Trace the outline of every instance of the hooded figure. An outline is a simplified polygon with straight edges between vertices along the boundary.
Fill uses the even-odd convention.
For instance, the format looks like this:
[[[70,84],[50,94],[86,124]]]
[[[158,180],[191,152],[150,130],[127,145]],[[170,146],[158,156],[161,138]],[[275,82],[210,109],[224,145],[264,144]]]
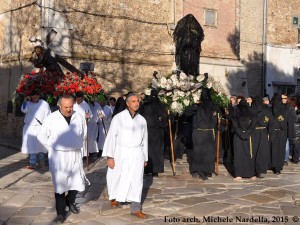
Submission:
[[[273,116],[271,111],[267,106],[266,108],[263,102],[263,99],[259,97],[255,97],[252,103],[252,109],[255,113],[257,116],[257,124],[255,128],[255,130],[253,134],[253,152],[257,154],[254,155],[255,159],[255,166],[256,176],[259,178],[263,178],[264,174],[268,173],[267,172],[269,162],[270,158],[270,152],[269,133],[273,128]]]
[[[287,108],[283,105],[281,98],[281,96],[274,96],[272,109],[274,118],[274,129],[270,131],[271,151],[271,157],[270,166],[275,174],[278,175],[280,174],[284,164],[285,151],[288,135],[290,135],[294,132],[289,132],[288,128],[289,129],[292,129],[293,125],[291,118],[289,116],[289,112]]]
[[[148,164],[145,169],[145,173],[152,173],[152,176],[158,176],[158,173],[164,173],[164,129],[167,124],[167,114],[166,110],[164,106],[160,101],[158,97],[158,91],[153,89],[150,95],[149,101],[145,103],[141,111],[140,110],[141,115],[145,118],[147,122],[148,136]]]
[[[117,114],[122,111],[126,109],[126,103],[123,97],[119,97],[116,102],[115,108],[112,115],[112,118]]]
[[[256,126],[257,119],[254,113],[251,109],[247,102],[243,98],[238,105],[238,110],[237,117],[232,120],[232,123],[234,131],[234,137],[233,141],[234,151],[234,164],[235,180],[242,180],[242,178],[250,178],[255,179],[256,172],[255,171],[255,155],[256,153],[253,148],[253,138],[252,136]]]
[[[187,116],[194,116],[194,124],[192,137],[193,141],[193,152],[192,152],[190,169],[193,177],[195,178],[199,176],[203,180],[207,180],[215,170],[216,144],[216,138],[215,131],[217,127],[218,118],[221,114],[220,108],[212,102],[209,89],[203,87],[200,98],[202,103],[193,105],[187,108],[184,113]]]

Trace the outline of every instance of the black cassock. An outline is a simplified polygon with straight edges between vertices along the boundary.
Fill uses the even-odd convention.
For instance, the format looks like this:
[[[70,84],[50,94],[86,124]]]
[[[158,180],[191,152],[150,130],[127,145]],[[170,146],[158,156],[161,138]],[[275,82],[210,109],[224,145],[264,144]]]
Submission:
[[[149,101],[145,102],[140,112],[142,116],[146,119],[147,123],[148,133],[148,164],[145,169],[145,173],[153,173],[151,174],[160,173],[164,173],[164,129],[167,124],[167,115],[165,107],[160,102],[157,96],[151,96]]]
[[[293,126],[292,119],[290,115],[289,111],[282,103],[280,96],[276,96],[273,101],[273,108],[274,124],[274,128],[271,132],[270,130],[271,152],[271,157],[270,166],[273,170],[274,173],[278,174],[283,169],[285,153],[286,145],[288,136],[292,137],[293,131]]]
[[[215,104],[211,103],[207,104],[202,102],[201,104],[192,106],[188,108],[184,112],[186,116],[190,116],[194,115],[194,124],[192,136],[193,144],[193,150],[191,162],[190,169],[192,173],[198,172],[199,174],[204,173],[205,177],[206,175],[214,173],[215,169],[216,147],[216,131],[218,119],[218,113],[221,118],[221,112],[219,107]]]
[[[262,99],[257,97],[258,98],[255,98],[252,104],[252,107],[257,116],[257,124],[255,130],[253,134],[253,148],[256,153],[255,160],[255,168],[257,176],[260,177],[261,174],[263,174],[267,173],[267,171],[270,159],[270,144],[268,134],[269,136],[269,131],[273,130],[273,124],[274,122],[273,115],[269,107],[265,106]]]
[[[255,160],[256,153],[253,147],[253,133],[255,129],[257,119],[254,113],[251,109],[247,104],[243,98],[238,105],[238,112],[236,118],[232,119],[232,123],[234,131],[234,138],[233,142],[234,150],[234,165],[235,177],[251,178],[256,175],[255,168]]]

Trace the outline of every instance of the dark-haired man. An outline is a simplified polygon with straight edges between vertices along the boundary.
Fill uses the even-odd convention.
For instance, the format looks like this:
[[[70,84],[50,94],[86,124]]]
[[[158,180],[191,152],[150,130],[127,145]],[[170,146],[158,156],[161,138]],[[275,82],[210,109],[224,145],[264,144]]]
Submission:
[[[26,114],[24,121],[23,136],[22,143],[21,152],[25,154],[29,154],[29,165],[27,165],[27,169],[32,169],[36,168],[37,162],[37,157],[39,161],[39,166],[43,169],[45,168],[44,155],[47,151],[40,144],[37,140],[37,135],[43,123],[47,116],[51,113],[50,108],[47,102],[41,99],[38,93],[34,91],[30,96],[25,97],[24,101],[21,107],[21,111]]]
[[[111,206],[117,206],[121,202],[131,202],[131,214],[143,219],[148,217],[142,212],[141,203],[141,198],[143,186],[143,180],[144,168],[147,164],[148,158],[148,136],[146,120],[138,113],[139,105],[139,100],[137,95],[131,93],[127,95],[126,100],[127,109],[117,114],[113,119],[106,139],[104,145],[102,156],[107,157],[107,164],[108,168],[107,175],[107,183],[109,199],[111,200]]]

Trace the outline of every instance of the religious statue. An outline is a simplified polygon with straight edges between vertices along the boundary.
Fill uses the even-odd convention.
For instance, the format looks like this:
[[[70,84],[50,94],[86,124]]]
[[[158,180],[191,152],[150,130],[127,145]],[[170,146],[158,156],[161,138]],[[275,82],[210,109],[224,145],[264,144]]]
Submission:
[[[62,73],[62,70],[56,59],[56,58],[51,55],[51,50],[49,49],[44,49],[43,44],[40,40],[37,40],[35,43],[34,51],[33,51],[29,61],[33,63],[34,67],[39,68],[45,68],[47,71],[52,72],[57,71],[58,73]]]
[[[189,75],[199,75],[199,64],[201,48],[201,43],[204,38],[204,33],[202,27],[196,19],[192,14],[188,14],[180,20],[178,22],[173,34],[173,38],[176,46],[175,60],[176,62],[177,70],[180,70]]]

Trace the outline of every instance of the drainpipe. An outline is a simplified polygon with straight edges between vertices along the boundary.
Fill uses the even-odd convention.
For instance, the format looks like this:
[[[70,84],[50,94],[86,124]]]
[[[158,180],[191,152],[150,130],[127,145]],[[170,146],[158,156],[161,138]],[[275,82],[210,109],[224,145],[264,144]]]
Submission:
[[[264,0],[263,11],[263,34],[262,39],[263,39],[262,57],[262,92],[264,96],[266,93],[266,89],[267,79],[266,75],[267,69],[266,67],[267,63],[267,57],[266,59],[267,50],[266,46],[267,42],[267,20],[268,4],[268,0]]]
[[[12,27],[12,0],[10,2],[10,10],[11,8],[10,12],[9,33],[9,61],[8,82],[8,100],[12,99],[11,98],[11,85],[12,69],[12,53],[13,49],[12,51],[13,42]]]

